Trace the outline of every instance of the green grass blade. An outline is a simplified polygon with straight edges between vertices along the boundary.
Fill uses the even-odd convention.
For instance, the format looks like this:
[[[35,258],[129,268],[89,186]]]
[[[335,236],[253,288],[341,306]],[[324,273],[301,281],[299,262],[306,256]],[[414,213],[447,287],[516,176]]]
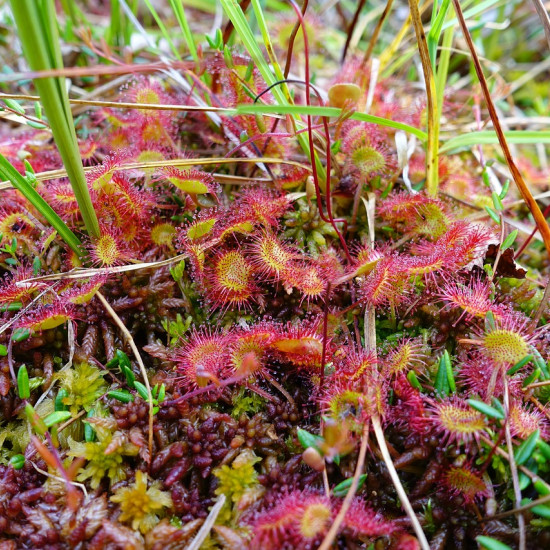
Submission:
[[[242,10],[236,0],[220,0],[223,8],[227,15],[231,20],[236,30],[265,81],[267,86],[274,84],[278,80],[266,61]],[[288,91],[285,94],[286,85],[274,87],[271,92],[278,104],[283,106],[292,103],[287,95]],[[310,157],[309,143],[306,134],[301,134],[296,137],[300,145],[305,154]],[[326,178],[325,170],[316,153],[314,153],[315,162],[320,179],[323,183]]]
[[[9,180],[16,189],[23,194],[28,201],[35,207],[57,232],[76,254],[81,255],[82,251],[80,247],[81,242],[65,223],[50,206],[30,184],[11,164],[4,156],[0,154],[0,176],[5,180]]]
[[[443,23],[447,13],[450,4],[450,0],[443,0],[442,5],[437,12],[437,2],[434,2],[432,16],[431,27],[427,37],[427,43],[432,65],[433,72],[436,73],[436,62],[437,48],[442,30]]]
[[[183,4],[183,0],[168,0],[171,6],[175,16],[179,24],[191,55],[194,60],[198,62],[198,54],[194,39],[186,17],[184,8]]]
[[[179,60],[181,60],[181,56],[180,56],[178,51],[174,44],[168,31],[162,20],[153,6],[150,0],[143,0],[155,20],[163,36],[167,42],[174,56]]]
[[[497,5],[507,3],[505,0],[486,0],[474,5],[472,8],[464,10],[463,14],[466,19],[470,19]],[[443,24],[442,29],[443,31],[451,27],[456,27],[458,22],[456,17]]]
[[[499,143],[496,133],[493,131],[476,131],[452,137],[446,140],[439,150],[442,152],[449,152],[456,149],[474,146],[475,145],[490,145]],[[537,143],[550,144],[550,131],[534,131],[512,130],[504,132],[507,142],[515,144],[533,144]]]
[[[92,204],[83,169],[64,79],[57,77],[38,78],[34,81],[51,128],[57,146],[66,169],[86,227],[91,236],[99,236],[99,224]],[[32,0],[11,0],[12,10],[25,56],[32,70],[36,71],[63,68],[55,10],[52,0],[43,0],[39,2]]]
[[[235,115],[252,114],[290,114],[296,117],[308,114],[314,116],[337,117],[342,114],[342,110],[334,107],[309,106],[301,105],[276,105],[254,104],[244,104],[239,106],[233,111]],[[409,125],[380,117],[359,112],[355,112],[349,118],[355,120],[373,123],[378,125],[392,128],[402,130],[416,136],[423,142],[427,140],[427,133],[419,129]]]
[[[283,72],[277,60],[269,32],[267,24],[265,20],[259,0],[252,0],[252,5],[259,27],[268,56],[272,64],[275,75],[278,80],[283,80],[284,76]],[[291,100],[286,84],[281,87],[281,88],[287,99],[287,101],[291,102]]]

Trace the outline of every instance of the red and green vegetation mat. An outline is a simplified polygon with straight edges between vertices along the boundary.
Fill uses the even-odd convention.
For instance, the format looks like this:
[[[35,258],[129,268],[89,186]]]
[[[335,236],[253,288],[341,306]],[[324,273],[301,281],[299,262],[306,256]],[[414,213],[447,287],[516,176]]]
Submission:
[[[548,548],[550,544],[550,345],[548,189],[550,27],[541,2],[329,2],[178,2],[14,0],[1,6],[0,191],[0,549],[393,549]]]

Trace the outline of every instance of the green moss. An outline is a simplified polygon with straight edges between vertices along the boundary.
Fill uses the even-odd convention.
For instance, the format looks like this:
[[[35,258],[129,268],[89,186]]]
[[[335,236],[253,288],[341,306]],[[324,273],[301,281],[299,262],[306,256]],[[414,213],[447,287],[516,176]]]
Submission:
[[[233,417],[238,419],[242,414],[253,415],[263,409],[266,400],[254,392],[247,392],[246,387],[241,387],[236,395],[234,395],[232,399],[233,409],[231,413]]]
[[[97,368],[86,363],[82,363],[66,370],[62,371],[57,375],[61,383],[61,388],[66,389],[69,394],[62,399],[63,404],[67,406],[73,415],[77,414],[83,407],[87,412],[91,409],[99,397],[104,394],[107,389],[107,385],[103,379],[104,373]]]
[[[93,489],[97,488],[105,475],[109,478],[111,485],[127,478],[124,466],[124,456],[136,456],[139,450],[137,446],[127,441],[121,432],[112,433],[105,429],[96,427],[97,441],[91,442],[78,442],[70,438],[69,443],[70,451],[69,456],[85,458],[88,462],[85,468],[81,470],[77,477],[79,481],[91,480],[90,484]]]

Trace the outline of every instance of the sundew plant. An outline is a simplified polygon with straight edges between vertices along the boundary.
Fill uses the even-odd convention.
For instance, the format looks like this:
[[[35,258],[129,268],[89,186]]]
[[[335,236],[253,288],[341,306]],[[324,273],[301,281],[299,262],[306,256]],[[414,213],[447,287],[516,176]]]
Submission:
[[[0,549],[109,549],[392,550],[545,549],[550,547],[550,257],[550,20],[545,2],[448,0],[418,1],[172,0],[10,0],[0,5]]]

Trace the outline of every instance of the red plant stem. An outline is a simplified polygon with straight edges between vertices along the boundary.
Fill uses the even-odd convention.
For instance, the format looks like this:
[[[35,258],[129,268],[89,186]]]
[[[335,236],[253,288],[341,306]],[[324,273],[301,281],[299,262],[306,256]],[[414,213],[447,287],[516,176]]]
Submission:
[[[312,173],[320,215],[323,221],[330,223],[333,227],[338,236],[343,248],[348,262],[352,263],[351,255],[344,238],[337,226],[332,213],[330,179],[330,136],[328,132],[328,125],[325,116],[323,119],[327,141],[327,164],[326,187],[326,203],[328,219],[324,218],[322,211],[322,201],[318,175],[315,160],[315,153],[313,141],[312,118],[310,114],[307,115],[308,137],[312,169]],[[311,106],[311,90],[309,60],[309,47],[306,27],[305,26],[302,13],[294,0],[289,0],[299,18],[302,29],[304,41],[305,59],[306,104],[307,106]]]
[[[351,39],[359,18],[360,13],[362,10],[367,0],[360,0],[358,4],[352,20],[347,30],[346,41],[343,50],[340,62],[343,63],[346,57]]]
[[[201,395],[210,391],[219,389],[240,381],[248,377],[249,373],[245,375],[240,375],[231,377],[224,380],[217,384],[211,384],[206,386],[187,393],[173,400],[164,402],[160,405],[163,407],[166,407],[174,405],[197,396]]]
[[[294,43],[298,30],[300,26],[300,21],[298,21],[293,28],[291,34],[289,38],[289,43],[287,51],[287,55],[283,75],[287,78],[290,71],[291,66]],[[308,5],[309,0],[304,0],[301,11],[303,17],[305,15]]]

